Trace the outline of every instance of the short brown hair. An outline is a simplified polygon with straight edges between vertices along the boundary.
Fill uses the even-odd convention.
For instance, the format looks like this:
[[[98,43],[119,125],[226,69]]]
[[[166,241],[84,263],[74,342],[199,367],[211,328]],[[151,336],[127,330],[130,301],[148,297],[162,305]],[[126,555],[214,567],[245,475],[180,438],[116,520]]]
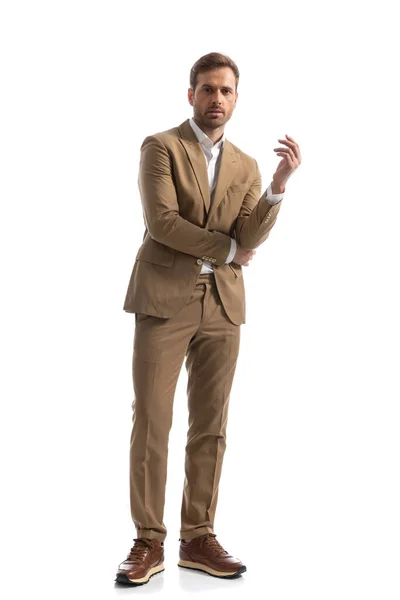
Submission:
[[[190,86],[194,92],[197,84],[197,74],[214,69],[224,67],[230,67],[235,75],[236,83],[236,90],[239,82],[239,70],[235,62],[227,55],[215,52],[207,54],[198,59],[191,69],[190,74]]]

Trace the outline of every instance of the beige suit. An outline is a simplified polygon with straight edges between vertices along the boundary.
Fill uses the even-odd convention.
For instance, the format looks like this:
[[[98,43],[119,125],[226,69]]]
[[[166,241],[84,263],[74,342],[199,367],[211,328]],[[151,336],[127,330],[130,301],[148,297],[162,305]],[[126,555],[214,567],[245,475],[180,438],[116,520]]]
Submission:
[[[167,318],[177,314],[188,300],[196,285],[203,259],[213,263],[218,292],[229,319],[237,326],[245,322],[245,293],[241,266],[234,263],[224,264],[230,249],[231,235],[243,248],[254,249],[266,240],[276,220],[282,203],[272,205],[267,202],[265,193],[261,196],[261,175],[256,161],[227,140],[223,148],[218,178],[211,205],[206,163],[202,149],[187,119],[178,127],[147,137],[142,144],[139,177],[139,183],[145,223],[143,242],[137,253],[123,307],[126,312],[147,314]]]
[[[185,476],[182,500],[180,538],[188,540],[213,530],[225,446],[229,399],[239,351],[241,323],[245,323],[245,294],[241,266],[234,263],[224,264],[230,250],[232,235],[243,248],[254,249],[266,240],[279,212],[281,203],[270,206],[264,193],[260,199],[261,177],[256,161],[225,139],[218,176],[211,203],[206,161],[200,144],[187,119],[178,127],[147,137],[142,144],[139,181],[145,227],[143,242],[137,254],[125,299],[124,310],[135,314],[135,331],[133,355],[133,423],[130,444],[130,489],[131,515],[139,536],[164,540],[167,532],[163,519],[167,466],[169,432],[172,424],[174,393],[181,368],[186,356],[189,421],[185,460]],[[200,274],[203,261],[211,262],[214,273]],[[242,516],[238,514],[238,526],[242,525]]]

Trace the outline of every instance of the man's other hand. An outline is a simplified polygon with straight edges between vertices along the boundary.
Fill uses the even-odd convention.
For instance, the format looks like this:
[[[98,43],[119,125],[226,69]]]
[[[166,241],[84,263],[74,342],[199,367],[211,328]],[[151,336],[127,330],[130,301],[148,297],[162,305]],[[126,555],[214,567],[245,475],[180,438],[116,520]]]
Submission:
[[[232,262],[234,262],[239,265],[245,266],[249,266],[249,261],[252,259],[256,252],[256,250],[249,250],[242,247],[238,244],[237,243],[237,247],[235,255],[232,260]]]

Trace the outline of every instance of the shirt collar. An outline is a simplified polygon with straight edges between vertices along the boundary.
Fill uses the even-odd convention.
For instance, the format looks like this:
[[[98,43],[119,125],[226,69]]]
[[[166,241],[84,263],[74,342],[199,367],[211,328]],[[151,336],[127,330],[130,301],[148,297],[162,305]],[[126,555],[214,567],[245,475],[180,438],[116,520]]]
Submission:
[[[214,143],[203,131],[195,122],[192,117],[191,119],[190,117],[189,122],[199,142],[204,146],[208,148],[222,148],[224,144],[225,140],[225,133],[222,137],[218,142]]]

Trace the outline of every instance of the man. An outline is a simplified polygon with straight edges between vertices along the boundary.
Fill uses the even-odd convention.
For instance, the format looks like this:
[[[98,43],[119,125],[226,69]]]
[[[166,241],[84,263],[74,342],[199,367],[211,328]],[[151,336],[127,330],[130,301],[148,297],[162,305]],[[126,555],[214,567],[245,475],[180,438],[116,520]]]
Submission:
[[[261,197],[261,177],[257,162],[226,139],[224,129],[236,106],[239,72],[235,63],[223,54],[211,53],[200,58],[191,69],[188,97],[194,116],[174,128],[145,138],[141,147],[139,183],[145,226],[143,242],[137,253],[124,304],[124,311],[135,314],[133,362],[133,424],[130,445],[130,492],[131,514],[138,535],[127,557],[119,566],[115,581],[135,585],[147,583],[152,575],[164,570],[164,542],[167,532],[163,519],[169,434],[172,423],[173,401],[178,378],[185,356],[188,375],[189,424],[185,460],[185,479],[181,510],[180,553],[179,566],[203,571],[216,577],[231,578],[240,576],[246,569],[242,562],[229,554],[216,539],[214,521],[224,452],[229,398],[239,350],[240,325],[245,323],[245,296],[242,267],[249,265],[257,247],[267,239],[279,212],[287,180],[301,162],[299,147],[290,136],[278,141],[285,146],[274,149],[282,158],[267,190]]]

